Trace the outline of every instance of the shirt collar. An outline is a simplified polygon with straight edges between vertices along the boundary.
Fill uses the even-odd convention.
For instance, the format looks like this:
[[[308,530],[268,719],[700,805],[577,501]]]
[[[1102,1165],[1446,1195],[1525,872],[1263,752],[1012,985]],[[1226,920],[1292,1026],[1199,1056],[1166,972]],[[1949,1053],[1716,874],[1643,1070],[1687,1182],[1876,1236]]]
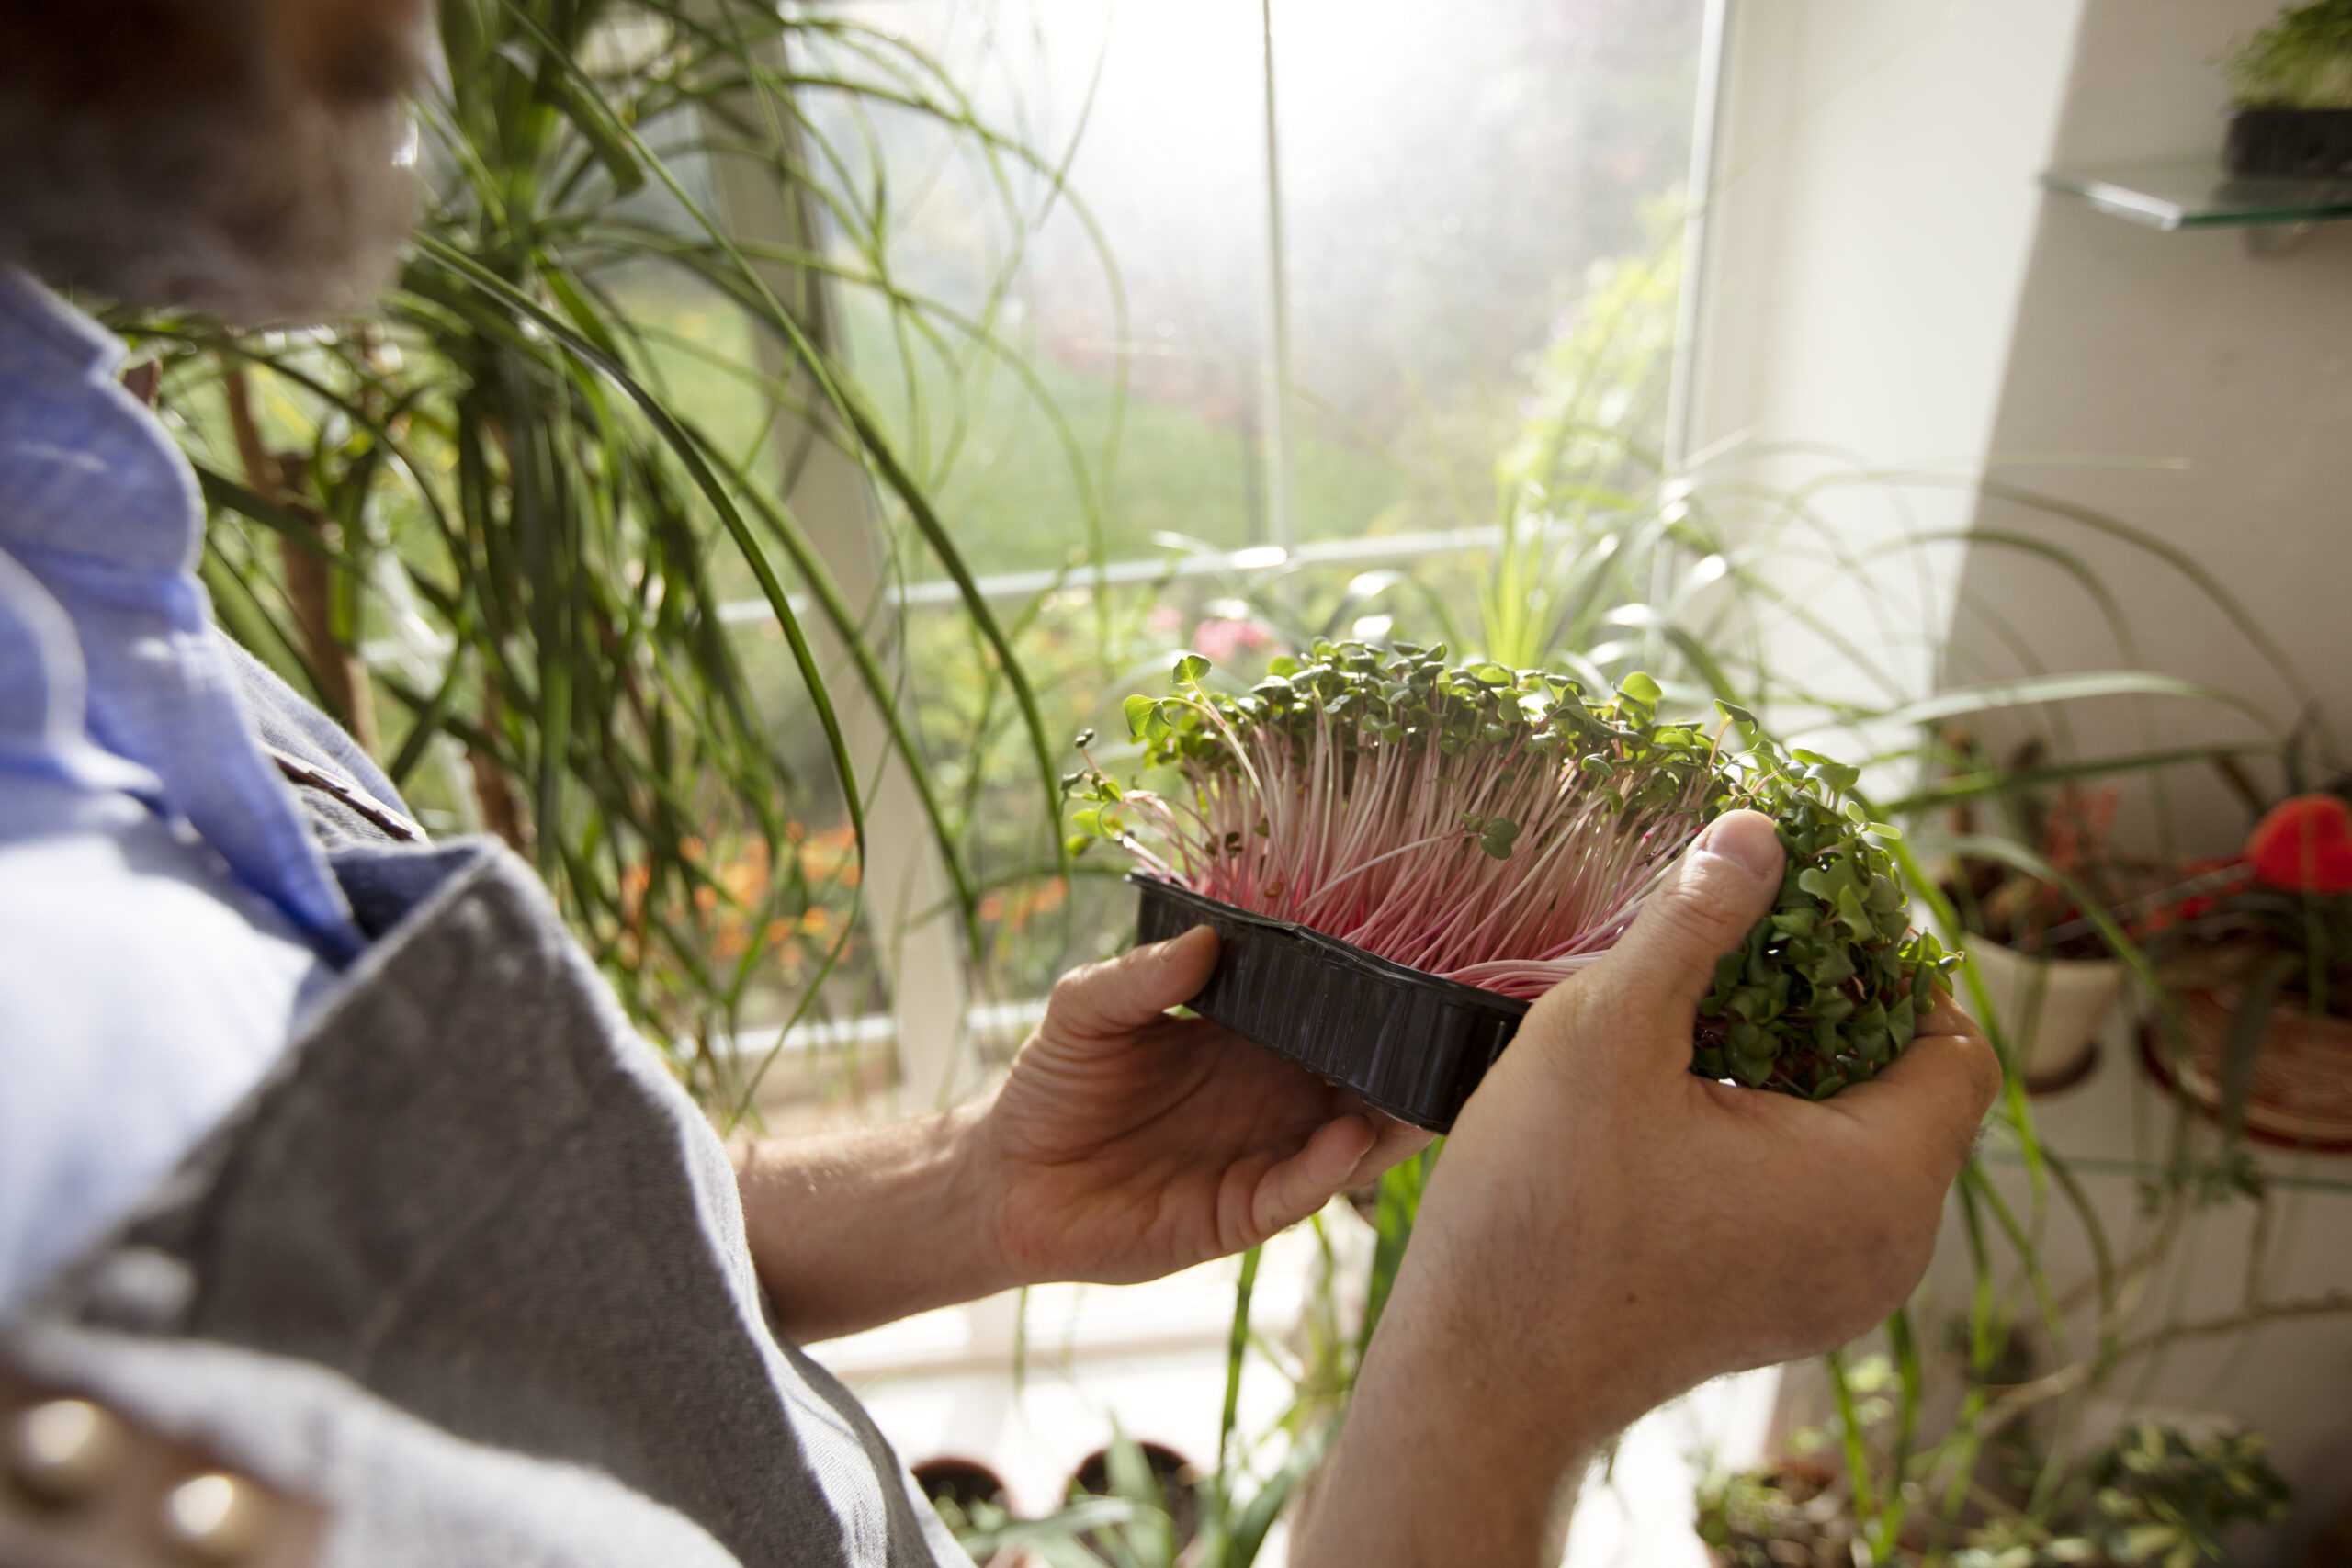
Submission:
[[[122,344],[100,325],[62,300],[17,265],[0,262],[0,314],[10,330],[0,335],[0,367],[19,375],[46,367],[62,367],[76,376],[94,371],[111,372],[127,356]]]
[[[292,795],[264,752],[235,669],[211,622],[209,601],[193,570],[202,549],[203,505],[192,468],[149,411],[114,378],[126,352],[118,341],[19,270],[0,266],[0,551],[16,570],[0,573],[0,785],[9,772],[38,774],[85,790],[122,789],[190,825],[242,880],[274,900],[333,953],[347,956],[361,944],[346,904]]]
[[[127,352],[120,341],[16,266],[0,265],[0,547],[59,551],[100,558],[140,572],[191,572],[201,554],[203,503],[193,475],[143,405],[116,379]]]

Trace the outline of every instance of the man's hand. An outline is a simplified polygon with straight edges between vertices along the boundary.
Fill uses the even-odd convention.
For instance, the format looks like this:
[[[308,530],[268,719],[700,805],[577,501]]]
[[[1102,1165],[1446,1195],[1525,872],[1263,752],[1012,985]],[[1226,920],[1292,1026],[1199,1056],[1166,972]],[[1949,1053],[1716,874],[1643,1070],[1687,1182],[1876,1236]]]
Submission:
[[[1209,1021],[1171,1017],[1166,1010],[1197,994],[1216,963],[1217,936],[1205,926],[1067,976],[978,1129],[972,1152],[976,1179],[995,1202],[992,1225],[1010,1273],[1023,1280],[1140,1281],[1251,1247],[1318,1211],[1337,1192],[1366,1181],[1427,1144],[1430,1136],[1370,1110],[1358,1099]]]
[[[1363,1371],[1335,1461],[1293,1552],[1299,1568],[1430,1563],[1534,1564],[1554,1485],[1616,1431],[1653,1405],[1712,1375],[1817,1352],[1859,1335],[1901,1303],[1926,1269],[1946,1193],[2001,1082],[1996,1060],[1973,1023],[1947,1002],[1888,1070],[1819,1104],[1724,1085],[1690,1074],[1693,1018],[1718,954],[1736,948],[1778,891],[1783,860],[1768,818],[1740,811],[1711,826],[1608,958],[1541,999],[1460,1119],[1425,1192],[1415,1234]]]
[[[1028,1282],[1145,1280],[1258,1244],[1427,1144],[1429,1135],[1366,1110],[1358,1100],[1209,1021],[1172,1018],[1166,1010],[1198,992],[1216,961],[1216,936],[1206,927],[1067,976],[997,1093],[980,1104],[830,1138],[743,1142],[734,1151],[752,1255],[786,1332],[802,1341],[824,1338]]]

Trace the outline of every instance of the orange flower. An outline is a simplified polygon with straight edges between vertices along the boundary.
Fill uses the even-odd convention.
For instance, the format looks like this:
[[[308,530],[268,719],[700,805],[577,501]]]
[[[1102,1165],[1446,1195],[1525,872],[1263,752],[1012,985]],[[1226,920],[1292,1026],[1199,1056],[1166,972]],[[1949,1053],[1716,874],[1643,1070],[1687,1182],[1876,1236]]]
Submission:
[[[2312,793],[2290,797],[2267,812],[2248,839],[2245,852],[2261,881],[2304,893],[2335,894],[2352,891],[2352,807],[2334,794]]]
[[[714,952],[718,957],[730,960],[740,956],[748,945],[747,923],[740,913],[729,909],[720,916],[714,940]]]
[[[766,882],[766,867],[748,858],[726,864],[719,870],[718,880],[729,896],[739,903],[750,904],[758,902],[764,892]]]

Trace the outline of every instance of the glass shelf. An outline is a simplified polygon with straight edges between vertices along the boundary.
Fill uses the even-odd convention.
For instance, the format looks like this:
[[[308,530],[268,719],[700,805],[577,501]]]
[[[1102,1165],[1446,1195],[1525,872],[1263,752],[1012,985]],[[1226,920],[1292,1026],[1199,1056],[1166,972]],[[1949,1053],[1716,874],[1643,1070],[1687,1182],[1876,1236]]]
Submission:
[[[2228,174],[2212,156],[2052,169],[2041,175],[2046,186],[2081,198],[2096,209],[2158,230],[2299,226],[2352,218],[2352,179],[2285,175],[2243,176]]]

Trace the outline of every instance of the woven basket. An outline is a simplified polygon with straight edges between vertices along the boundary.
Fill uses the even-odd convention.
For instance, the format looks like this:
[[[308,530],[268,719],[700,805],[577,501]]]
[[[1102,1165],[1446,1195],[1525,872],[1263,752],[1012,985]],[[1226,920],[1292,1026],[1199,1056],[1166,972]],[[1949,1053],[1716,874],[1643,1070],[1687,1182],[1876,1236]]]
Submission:
[[[2298,1003],[2282,1003],[2271,1009],[2248,1089],[2244,1125],[2249,1135],[2269,1143],[2321,1151],[2352,1152],[2352,1019],[2311,1013]],[[2186,1042],[2185,1060],[2172,1061],[2150,1031],[2143,1034],[2143,1055],[2157,1076],[2218,1117],[2222,1104],[2226,1043],[2241,1000],[2234,987],[2216,987],[2187,990],[2182,998]]]

